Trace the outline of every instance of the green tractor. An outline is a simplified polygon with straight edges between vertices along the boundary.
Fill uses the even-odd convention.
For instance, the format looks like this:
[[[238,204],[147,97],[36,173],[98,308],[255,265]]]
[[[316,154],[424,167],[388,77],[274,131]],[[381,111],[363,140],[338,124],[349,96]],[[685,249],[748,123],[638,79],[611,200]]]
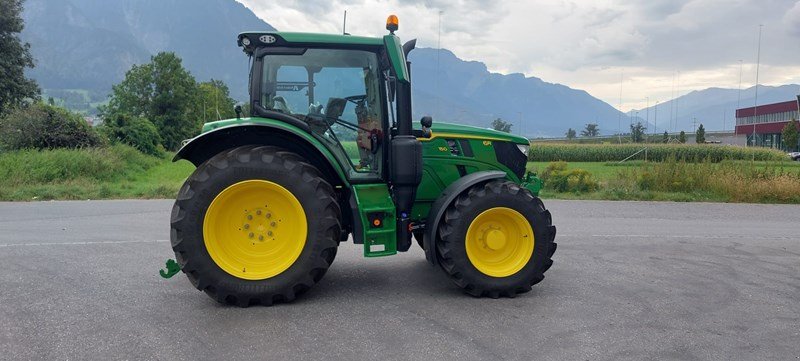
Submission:
[[[408,251],[414,237],[431,265],[439,265],[456,285],[472,296],[515,297],[543,279],[556,249],[554,225],[538,194],[542,181],[526,171],[528,139],[501,132],[453,124],[432,124],[431,117],[424,117],[418,125],[412,124],[411,68],[407,58],[416,41],[402,44],[395,34],[398,19],[392,15],[386,23],[390,34],[377,38],[343,35],[278,32],[246,32],[238,35],[238,44],[251,59],[249,117],[243,117],[237,106],[237,118],[206,123],[201,134],[185,143],[174,159],[187,159],[197,167],[179,191],[171,215],[171,244],[179,267],[195,287],[220,302],[242,306],[289,302],[321,280],[333,261],[340,243],[349,240],[362,245],[364,257],[380,257]]]

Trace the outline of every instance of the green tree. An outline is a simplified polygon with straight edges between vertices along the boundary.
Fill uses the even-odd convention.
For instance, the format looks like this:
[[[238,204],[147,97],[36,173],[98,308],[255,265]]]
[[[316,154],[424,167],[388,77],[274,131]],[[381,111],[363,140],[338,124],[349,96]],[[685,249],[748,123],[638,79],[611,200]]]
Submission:
[[[30,53],[30,45],[21,41],[18,34],[24,29],[24,22],[21,17],[22,5],[22,0],[1,0],[0,5],[0,114],[4,113],[9,109],[20,104],[26,98],[38,99],[39,88],[36,82],[25,77],[25,68],[34,68],[34,60]]]
[[[669,135],[667,131],[665,130],[663,134],[662,142],[664,143],[668,143],[669,141]]]
[[[567,139],[571,140],[575,138],[576,136],[576,132],[574,129],[570,128],[569,128],[567,132],[565,134]]]
[[[198,90],[200,99],[196,105],[201,108],[203,122],[215,121],[223,119],[234,118],[235,114],[234,109],[236,101],[230,97],[228,87],[223,81],[211,79],[210,81],[198,84]]]
[[[581,136],[584,137],[597,137],[599,134],[599,129],[598,124],[594,123],[588,123],[590,124],[586,124],[585,129],[581,131]]]
[[[705,130],[703,124],[701,123],[697,129],[695,134],[695,138],[697,144],[701,144],[705,143]]]
[[[130,145],[144,153],[157,156],[161,154],[161,139],[155,126],[147,119],[122,113],[118,113],[112,115],[105,119],[103,124],[98,128],[109,140]]]
[[[192,137],[201,130],[202,114],[197,110],[198,88],[194,78],[182,65],[181,59],[171,52],[162,52],[151,58],[151,62],[143,65],[135,65],[127,72],[124,81],[112,87],[112,92],[108,106],[102,110],[103,118],[117,114],[127,114],[148,119],[155,125],[166,149],[175,150],[180,146],[182,140]]]
[[[679,137],[678,139],[680,143],[686,143],[686,135],[684,131],[682,131],[679,133]]]
[[[492,121],[491,125],[494,130],[510,133],[511,132],[511,128],[513,125],[512,123],[504,121],[502,118],[496,118],[496,119]]]
[[[798,148],[798,138],[800,138],[800,131],[797,129],[800,127],[800,123],[795,119],[793,119],[787,123],[782,130],[782,136],[784,144],[787,150],[791,151]]]
[[[635,143],[639,143],[643,142],[646,129],[646,127],[642,122],[638,122],[630,125],[631,133],[631,140]]]

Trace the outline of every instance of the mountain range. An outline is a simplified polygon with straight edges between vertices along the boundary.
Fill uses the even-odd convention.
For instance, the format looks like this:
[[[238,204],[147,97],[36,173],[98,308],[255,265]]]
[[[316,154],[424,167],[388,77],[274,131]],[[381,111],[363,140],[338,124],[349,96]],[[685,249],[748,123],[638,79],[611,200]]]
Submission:
[[[248,60],[236,45],[235,36],[244,30],[276,30],[242,4],[231,0],[25,0],[23,18],[27,24],[21,38],[30,43],[36,66],[29,73],[49,95],[60,94],[76,89],[90,92],[92,104],[105,99],[113,84],[120,82],[131,65],[148,62],[151,56],[161,51],[173,51],[183,59],[184,66],[200,81],[215,79],[222,80],[230,87],[232,97],[241,101],[247,99]],[[461,60],[449,50],[421,48],[413,51],[409,57],[412,64],[414,116],[432,115],[434,120],[488,127],[493,119],[501,118],[514,124],[512,131],[529,136],[562,136],[568,128],[580,130],[588,123],[598,123],[602,134],[616,133],[619,120],[628,118],[615,108],[584,91],[520,74],[492,74],[482,62]],[[708,130],[722,128],[722,115],[727,108],[732,113],[731,90],[709,89],[701,92],[693,92],[675,100],[678,105],[678,125],[688,130],[693,118],[703,119]],[[758,97],[766,102],[771,99],[782,100],[790,87],[773,91],[762,88]],[[659,123],[665,114],[671,102],[658,105]],[[746,89],[742,94],[742,105],[748,102]],[[638,110],[641,119],[647,110]]]
[[[753,107],[756,103],[754,87],[738,90],[738,89],[710,88],[698,91],[694,91],[666,102],[646,108],[633,111],[638,113],[638,117],[645,120],[649,119],[648,131],[652,132],[654,126],[659,133],[664,130],[675,131],[693,131],[698,124],[703,124],[706,130],[732,130],[735,123],[735,109]],[[792,84],[779,86],[769,86],[759,85],[758,90],[758,105],[795,100],[800,91],[800,85]]]
[[[29,74],[45,89],[84,89],[107,93],[112,85],[122,80],[126,71],[133,65],[149,62],[150,56],[162,51],[174,51],[182,58],[184,66],[199,80],[220,79],[230,86],[237,98],[245,98],[248,69],[248,61],[236,44],[236,36],[239,32],[252,29],[275,30],[243,5],[233,0],[37,0],[25,0],[23,16],[26,25],[21,37],[30,43],[36,66]]]

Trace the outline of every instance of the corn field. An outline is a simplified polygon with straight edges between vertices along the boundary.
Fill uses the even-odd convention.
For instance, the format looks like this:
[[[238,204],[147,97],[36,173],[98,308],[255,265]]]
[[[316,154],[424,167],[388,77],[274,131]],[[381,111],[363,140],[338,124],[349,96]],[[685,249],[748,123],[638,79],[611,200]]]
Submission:
[[[719,162],[725,160],[753,160],[762,161],[787,159],[786,155],[780,151],[764,148],[715,145],[705,144],[690,145],[684,144],[542,144],[532,143],[529,155],[529,161],[561,161],[584,162],[607,162],[620,161],[644,149],[648,149],[630,158],[630,160],[646,160],[660,162],[670,158],[688,161],[702,161]]]

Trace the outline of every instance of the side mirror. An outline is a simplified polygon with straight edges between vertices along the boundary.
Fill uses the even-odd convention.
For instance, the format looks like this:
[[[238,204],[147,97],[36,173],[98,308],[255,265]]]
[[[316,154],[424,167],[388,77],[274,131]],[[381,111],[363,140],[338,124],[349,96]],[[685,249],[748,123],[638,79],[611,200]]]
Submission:
[[[234,110],[236,114],[237,119],[239,119],[241,118],[242,110],[242,105],[240,104],[236,104],[234,108]]]

